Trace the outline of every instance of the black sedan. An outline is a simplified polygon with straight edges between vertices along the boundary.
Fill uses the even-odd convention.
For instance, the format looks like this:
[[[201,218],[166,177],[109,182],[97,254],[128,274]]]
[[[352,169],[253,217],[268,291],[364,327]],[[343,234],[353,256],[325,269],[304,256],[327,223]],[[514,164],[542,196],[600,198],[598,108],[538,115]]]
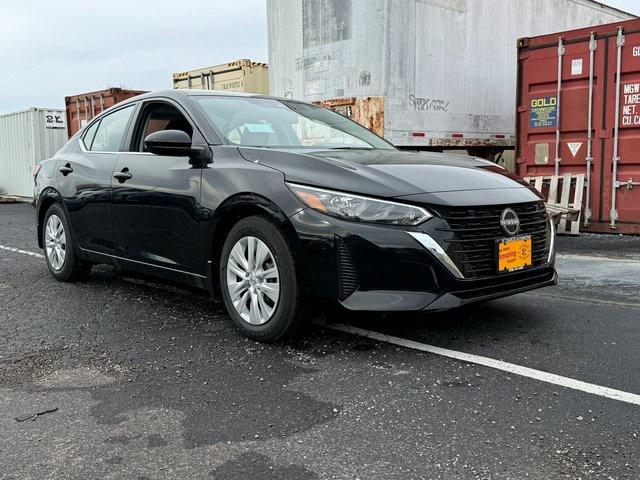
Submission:
[[[296,331],[304,323],[303,307],[333,302],[353,311],[429,311],[442,310],[555,284],[554,255],[554,227],[538,194],[502,168],[485,160],[441,154],[403,152],[347,118],[313,104],[262,96],[221,94],[216,92],[178,90],[141,95],[114,106],[88,123],[55,157],[43,162],[34,182],[38,238],[51,273],[60,282],[84,278],[95,264],[102,263],[196,286],[223,300],[234,323],[245,335],[271,342]]]

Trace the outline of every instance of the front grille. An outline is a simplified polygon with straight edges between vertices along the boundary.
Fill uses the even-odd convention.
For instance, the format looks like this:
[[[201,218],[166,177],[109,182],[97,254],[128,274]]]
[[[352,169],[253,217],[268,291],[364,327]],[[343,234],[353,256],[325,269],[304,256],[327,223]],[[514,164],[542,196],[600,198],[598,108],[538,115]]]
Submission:
[[[542,202],[524,204],[493,206],[469,207],[435,207],[436,211],[445,219],[449,226],[436,229],[442,232],[449,233],[449,238],[444,239],[448,246],[447,253],[466,278],[483,278],[497,274],[497,263],[496,242],[508,236],[503,231],[500,225],[500,217],[505,208],[511,208],[516,211],[520,219],[520,231],[518,235],[531,235],[533,242],[533,266],[539,266],[546,263],[549,251],[549,245],[547,233],[548,225],[546,210]]]

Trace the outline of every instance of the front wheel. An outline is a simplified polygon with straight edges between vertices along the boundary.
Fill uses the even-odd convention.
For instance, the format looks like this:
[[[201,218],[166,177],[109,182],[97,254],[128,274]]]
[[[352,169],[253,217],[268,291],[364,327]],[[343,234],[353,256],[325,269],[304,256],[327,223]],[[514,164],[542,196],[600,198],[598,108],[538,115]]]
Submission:
[[[264,217],[252,216],[239,221],[231,230],[223,246],[220,262],[220,283],[224,302],[228,312],[237,328],[246,335],[259,341],[272,342],[297,332],[302,323],[302,317],[300,313],[300,291],[293,250],[287,238],[277,225]]]

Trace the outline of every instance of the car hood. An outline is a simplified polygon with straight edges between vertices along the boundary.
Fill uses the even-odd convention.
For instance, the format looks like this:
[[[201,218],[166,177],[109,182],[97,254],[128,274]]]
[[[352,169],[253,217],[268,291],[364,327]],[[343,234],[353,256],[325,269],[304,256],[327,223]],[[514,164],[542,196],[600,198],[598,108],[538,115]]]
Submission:
[[[518,189],[530,192],[530,188],[516,176],[491,162],[477,158],[428,152],[413,153],[394,150],[328,150],[308,151],[242,147],[238,149],[245,159],[268,166],[283,172],[287,181],[320,187],[387,198],[424,194],[434,194],[469,191]],[[521,201],[530,201],[528,197]]]

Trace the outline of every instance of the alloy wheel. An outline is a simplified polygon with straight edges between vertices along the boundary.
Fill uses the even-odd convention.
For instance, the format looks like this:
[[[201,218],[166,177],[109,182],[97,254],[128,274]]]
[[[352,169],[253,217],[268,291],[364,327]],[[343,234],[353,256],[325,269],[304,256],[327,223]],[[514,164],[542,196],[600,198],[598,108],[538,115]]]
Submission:
[[[251,325],[263,325],[269,321],[276,309],[280,293],[280,280],[279,271],[273,253],[263,241],[255,237],[247,236],[238,240],[231,250],[227,261],[226,276],[228,293],[235,309],[242,319]]]
[[[47,258],[53,270],[57,272],[63,268],[66,256],[66,236],[62,220],[57,215],[52,214],[47,221],[45,229],[45,243]]]

